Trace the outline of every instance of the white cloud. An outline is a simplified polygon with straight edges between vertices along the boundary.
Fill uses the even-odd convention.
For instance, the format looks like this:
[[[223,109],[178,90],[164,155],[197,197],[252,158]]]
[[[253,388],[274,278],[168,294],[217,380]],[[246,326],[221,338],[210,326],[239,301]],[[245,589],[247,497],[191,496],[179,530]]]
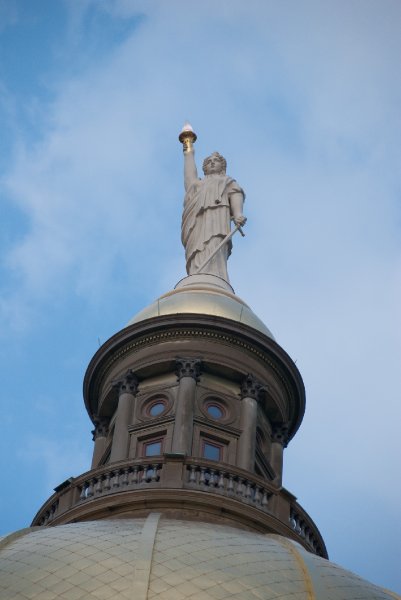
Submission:
[[[182,199],[181,151],[176,136],[185,119],[191,120],[198,134],[197,158],[216,149],[227,155],[229,171],[246,189],[247,238],[236,241],[230,267],[234,287],[273,331],[279,343],[296,359],[307,386],[307,411],[303,427],[288,451],[287,485],[304,500],[314,503],[314,481],[320,481],[329,527],[342,486],[349,491],[350,513],[363,512],[363,495],[378,499],[384,487],[387,505],[397,514],[390,498],[399,494],[395,480],[399,422],[400,296],[400,115],[401,82],[398,75],[401,40],[399,34],[400,4],[396,2],[336,2],[133,2],[122,1],[105,3],[81,2],[75,18],[85,27],[85,10],[106,10],[117,19],[145,15],[139,27],[120,41],[98,65],[87,60],[78,75],[57,79],[55,100],[42,108],[48,113],[40,142],[20,148],[13,166],[4,179],[10,197],[30,220],[26,237],[9,249],[6,260],[19,283],[3,306],[6,315],[34,314],[31,302],[50,303],[59,295],[78,295],[91,307],[99,297],[117,300],[110,290],[124,279],[123,294],[135,296],[144,288],[150,299],[174,285],[184,262],[178,234]],[[46,461],[50,481],[59,481],[51,457],[56,449],[46,441],[37,451]],[[62,453],[72,452],[80,465],[79,451],[68,446]]]
[[[352,164],[352,153],[376,164],[371,157],[389,138],[380,128],[390,108],[383,100],[388,90],[381,84],[383,61],[377,60],[377,47],[367,56],[362,52],[355,58],[345,50],[358,35],[365,51],[370,49],[366,39],[372,24],[365,31],[341,21],[341,43],[336,43],[339,25],[332,23],[332,12],[324,19],[319,10],[308,34],[308,44],[295,27],[295,18],[289,21],[271,5],[256,3],[254,11],[244,11],[237,2],[230,18],[224,4],[210,14],[203,8],[178,4],[179,14],[157,3],[142,29],[130,37],[108,60],[60,86],[58,98],[50,109],[48,131],[35,149],[22,151],[7,179],[10,192],[31,219],[32,229],[22,244],[14,249],[10,257],[10,265],[23,273],[29,289],[57,286],[64,273],[75,269],[78,277],[86,278],[92,264],[104,266],[103,277],[109,277],[114,263],[138,249],[144,240],[151,202],[160,202],[164,209],[170,200],[160,188],[167,177],[165,152],[179,153],[173,144],[178,122],[189,111],[203,116],[199,123],[205,144],[209,136],[215,145],[223,138],[228,149],[234,138],[237,163],[253,154],[254,139],[258,139],[258,148],[275,143],[275,139],[264,139],[263,128],[274,116],[261,104],[256,108],[265,112],[259,138],[257,121],[250,124],[246,106],[252,96],[269,97],[275,84],[278,97],[290,102],[291,86],[300,97],[300,109],[293,100],[293,108],[302,136],[303,158],[309,157],[309,163],[292,164],[287,160],[281,161],[282,178],[300,177],[299,185],[309,190],[320,169],[332,161],[345,172]],[[317,213],[337,208],[339,221],[346,224],[348,215],[341,216],[341,202],[349,203],[353,180],[351,172],[344,188],[333,180],[340,198],[321,189],[319,198],[305,198],[297,191],[299,212],[305,209],[305,202],[314,202]],[[230,60],[230,49],[237,49],[229,27],[217,39],[212,33],[226,21],[247,43],[241,64]],[[302,52],[292,53],[291,43],[279,45],[278,32],[302,45]],[[251,38],[246,34],[237,18],[244,18],[244,12],[256,28]],[[275,19],[276,33],[271,22],[272,55],[268,54],[265,25]],[[256,195],[266,185],[257,173],[251,172]],[[257,67],[245,88],[241,78],[256,62]],[[285,84],[272,61],[277,59],[286,70]],[[332,55],[315,58],[320,44],[330,49]],[[191,44],[180,34],[185,24],[192,30]],[[129,2],[112,5],[117,14],[128,10]],[[380,161],[384,169],[392,158],[387,154]],[[377,90],[383,91],[377,101],[372,100],[371,93],[378,94]],[[98,269],[97,284],[101,286],[102,267]],[[362,197],[358,199],[356,209],[363,211]],[[268,214],[271,207],[268,203],[259,207]],[[364,105],[358,104],[359,94],[364,94]],[[306,20],[303,10],[296,16]],[[222,42],[228,45],[226,51],[221,51]],[[91,3],[82,3],[81,12]],[[178,185],[168,191],[175,193]],[[282,186],[281,177],[276,189]],[[261,18],[255,20],[257,10]],[[323,36],[322,22],[326,24]]]

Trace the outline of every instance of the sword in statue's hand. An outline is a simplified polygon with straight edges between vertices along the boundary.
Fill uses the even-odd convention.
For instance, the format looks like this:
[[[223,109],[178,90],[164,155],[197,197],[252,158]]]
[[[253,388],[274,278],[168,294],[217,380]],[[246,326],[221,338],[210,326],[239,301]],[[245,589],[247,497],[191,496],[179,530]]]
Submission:
[[[243,225],[237,224],[233,230],[227,235],[215,249],[212,254],[208,257],[196,271],[194,274],[199,274],[208,264],[216,255],[219,251],[233,236],[238,230],[243,237],[245,236],[245,235],[242,229]]]

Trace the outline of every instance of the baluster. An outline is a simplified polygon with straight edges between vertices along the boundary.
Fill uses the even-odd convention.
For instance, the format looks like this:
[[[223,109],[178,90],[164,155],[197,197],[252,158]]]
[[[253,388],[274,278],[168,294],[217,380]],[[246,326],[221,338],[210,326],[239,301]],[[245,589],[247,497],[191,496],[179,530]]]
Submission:
[[[123,476],[121,484],[123,486],[127,486],[128,484],[128,478],[129,468],[125,468],[123,472]]]
[[[103,490],[106,491],[110,490],[110,476],[111,476],[110,472],[107,472],[105,476],[105,478],[103,486]]]
[[[152,470],[151,481],[153,482],[157,481],[158,477],[158,465],[152,465]]]
[[[141,479],[141,483],[146,483],[147,479],[147,467],[146,465],[143,467]]]
[[[112,472],[113,479],[112,483],[112,487],[114,488],[118,488],[120,484],[119,479],[119,470],[115,470],[117,471]]]
[[[208,482],[210,487],[214,487],[215,485],[215,471],[212,469],[210,469],[210,473],[209,482]]]
[[[253,499],[256,504],[260,504],[260,500],[261,500],[260,496],[259,487],[257,486],[255,486],[255,490],[254,497]]]
[[[95,495],[97,494],[101,494],[102,490],[102,478],[100,475],[97,479],[95,487]]]
[[[267,493],[265,489],[263,489],[263,494],[261,504],[263,508],[267,508],[268,504],[268,502],[269,498]]]
[[[84,482],[82,485],[82,487],[80,495],[80,500],[82,500],[86,499],[86,496],[87,482]]]
[[[204,485],[206,480],[205,479],[205,470],[202,466],[200,469],[200,475],[199,484]]]
[[[223,471],[220,471],[220,475],[219,477],[218,484],[217,484],[219,489],[224,489],[224,475]]]
[[[232,474],[229,474],[229,478],[227,488],[227,492],[229,493],[233,493],[234,489],[234,485],[233,476]]]
[[[196,468],[193,464],[190,468],[189,482],[191,483],[195,483],[196,481]]]
[[[243,496],[243,491],[244,493],[243,486],[243,482],[242,478],[238,478],[237,486],[236,491],[237,495],[242,496]]]
[[[137,484],[138,482],[138,466],[136,466],[133,468],[131,482],[133,484]]]
[[[92,497],[94,494],[94,479],[92,479],[89,481],[89,485],[87,489],[87,494],[86,492],[87,497]]]
[[[292,508],[290,511],[290,523],[291,527],[295,530],[296,529],[296,525],[295,514]]]
[[[251,485],[249,481],[247,481],[245,494],[245,498],[247,499],[251,499],[252,495],[252,490]]]

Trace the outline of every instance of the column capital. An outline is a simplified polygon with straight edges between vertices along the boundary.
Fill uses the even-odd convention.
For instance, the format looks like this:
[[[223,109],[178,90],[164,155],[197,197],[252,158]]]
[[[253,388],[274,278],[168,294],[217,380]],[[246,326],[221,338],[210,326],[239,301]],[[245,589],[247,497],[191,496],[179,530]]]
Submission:
[[[260,401],[261,397],[261,392],[267,389],[252,375],[247,373],[247,376],[242,380],[241,385],[241,399],[248,397]]]
[[[287,447],[288,443],[288,430],[289,428],[288,423],[272,423],[272,429],[271,440],[272,442],[281,444],[283,447]]]
[[[94,422],[95,427],[92,431],[93,439],[94,442],[98,437],[107,437],[109,428],[109,424],[108,420],[101,418],[95,417]]]
[[[132,370],[128,370],[121,378],[112,382],[112,387],[117,389],[119,396],[123,393],[127,393],[132,395],[136,394],[138,386],[138,379]]]
[[[183,358],[179,357],[181,358],[176,358],[176,372],[178,381],[183,377],[190,377],[195,379],[197,382],[199,379],[201,364],[201,359],[195,358]]]

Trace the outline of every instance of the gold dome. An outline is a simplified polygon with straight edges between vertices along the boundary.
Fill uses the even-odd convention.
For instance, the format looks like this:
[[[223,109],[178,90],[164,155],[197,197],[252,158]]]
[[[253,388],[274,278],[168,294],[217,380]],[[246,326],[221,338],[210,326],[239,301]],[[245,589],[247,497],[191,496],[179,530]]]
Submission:
[[[102,599],[169,600],[222,600],[230,598],[269,600],[275,598],[297,600],[349,600],[360,598],[367,600],[393,600],[396,595],[375,586],[330,562],[308,552],[297,543],[277,535],[264,535],[219,524],[174,520],[152,513],[145,519],[121,519],[84,522],[52,527],[26,529],[0,540],[0,598],[10,600]]]
[[[150,305],[134,316],[127,325],[130,325],[149,318],[168,315],[189,313],[219,316],[245,324],[274,339],[273,335],[261,320],[257,317],[246,303],[236,295],[230,285],[218,276],[208,275],[194,275],[186,277],[177,284],[173,290],[163,295]]]

